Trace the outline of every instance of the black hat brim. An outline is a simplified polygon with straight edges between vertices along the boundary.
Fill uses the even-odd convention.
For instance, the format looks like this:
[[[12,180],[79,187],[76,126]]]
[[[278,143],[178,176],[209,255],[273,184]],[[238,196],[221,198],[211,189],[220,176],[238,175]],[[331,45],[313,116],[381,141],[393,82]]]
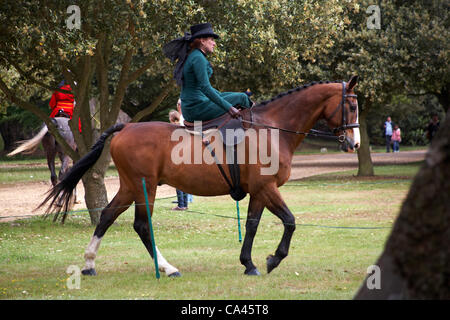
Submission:
[[[218,35],[214,33],[209,31],[204,31],[206,32],[199,32],[194,35],[193,36],[191,39],[192,40],[199,38],[203,38],[212,37],[216,39],[220,38],[219,35]]]

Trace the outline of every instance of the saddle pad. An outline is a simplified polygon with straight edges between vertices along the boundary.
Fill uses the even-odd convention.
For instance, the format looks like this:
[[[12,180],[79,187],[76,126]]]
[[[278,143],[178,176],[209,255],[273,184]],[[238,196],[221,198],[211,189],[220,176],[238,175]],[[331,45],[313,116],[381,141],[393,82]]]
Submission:
[[[202,132],[199,132],[194,130],[190,130],[186,128],[185,127],[185,131],[190,134],[198,136],[201,136],[203,134],[204,137],[207,137],[218,131],[218,129],[209,129]]]

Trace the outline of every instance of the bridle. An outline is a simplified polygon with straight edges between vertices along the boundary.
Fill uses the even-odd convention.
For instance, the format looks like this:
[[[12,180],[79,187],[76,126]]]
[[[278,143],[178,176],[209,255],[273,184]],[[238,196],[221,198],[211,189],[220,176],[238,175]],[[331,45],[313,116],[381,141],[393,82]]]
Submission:
[[[335,115],[340,108],[342,111],[342,125],[333,129],[332,128],[333,134],[335,134],[343,131],[343,135],[337,136],[340,143],[344,142],[346,138],[346,130],[351,129],[359,128],[360,127],[359,123],[355,123],[349,124],[347,122],[347,111],[345,108],[346,99],[349,97],[357,98],[357,94],[346,94],[346,82],[342,82],[342,95],[341,102],[333,112],[330,117],[324,119],[328,121],[331,120]],[[358,112],[357,105],[353,105],[349,103],[350,107],[350,111],[354,112]]]
[[[265,124],[253,122],[252,106],[249,110],[250,112],[250,120],[245,120],[240,118],[241,122],[248,123],[252,125],[266,127],[266,128],[277,129],[281,131],[300,135],[321,137],[333,139],[337,140],[341,144],[345,142],[347,138],[346,131],[348,129],[352,129],[361,127],[358,123],[347,124],[347,112],[345,107],[346,99],[349,97],[357,98],[357,94],[346,94],[346,82],[342,82],[342,96],[341,101],[334,111],[332,112],[331,116],[325,119],[328,121],[332,119],[339,110],[342,110],[342,122],[341,126],[332,129],[332,133],[318,130],[311,129],[309,132],[303,132],[290,130],[272,126]],[[358,107],[349,103],[351,112],[358,112]],[[338,136],[334,135],[339,132],[343,132]]]

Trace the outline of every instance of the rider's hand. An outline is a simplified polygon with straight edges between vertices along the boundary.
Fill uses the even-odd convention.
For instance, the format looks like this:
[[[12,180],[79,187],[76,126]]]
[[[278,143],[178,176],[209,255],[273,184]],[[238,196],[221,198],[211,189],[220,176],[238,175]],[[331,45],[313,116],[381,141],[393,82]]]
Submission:
[[[240,111],[236,108],[233,106],[228,110],[228,113],[234,118],[238,118],[240,115]]]

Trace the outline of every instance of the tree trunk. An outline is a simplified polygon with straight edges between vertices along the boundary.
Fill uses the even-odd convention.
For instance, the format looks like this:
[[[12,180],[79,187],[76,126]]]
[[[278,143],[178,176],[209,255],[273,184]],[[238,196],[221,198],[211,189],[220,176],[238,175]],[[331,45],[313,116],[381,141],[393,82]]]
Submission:
[[[99,173],[101,172],[95,172],[93,169],[91,173],[87,173],[85,177],[83,177],[83,182],[85,193],[85,201],[87,205],[92,225],[97,225],[99,222],[102,209],[108,204],[106,189],[103,177]]]
[[[446,84],[446,85],[442,87],[440,94],[436,94],[437,97],[442,107],[446,113],[447,113],[450,107],[450,84]]]
[[[370,289],[367,285],[368,275],[354,299],[450,299],[450,208],[449,204],[450,186],[450,114],[447,114],[445,122],[433,140],[424,163],[415,178],[388,240],[383,253],[377,262],[380,269],[381,279],[379,289]]]
[[[85,200],[91,220],[91,225],[97,225],[99,222],[101,213],[108,203],[107,190],[104,181],[105,174],[110,162],[109,141],[108,141],[105,146],[102,154],[100,158],[92,168],[84,175],[82,179],[85,192]]]
[[[369,109],[367,106],[361,111],[359,119],[360,127],[361,142],[361,146],[357,153],[358,157],[358,171],[357,176],[373,176],[374,172],[373,165],[370,152],[370,140],[367,131],[367,126],[366,117]]]

